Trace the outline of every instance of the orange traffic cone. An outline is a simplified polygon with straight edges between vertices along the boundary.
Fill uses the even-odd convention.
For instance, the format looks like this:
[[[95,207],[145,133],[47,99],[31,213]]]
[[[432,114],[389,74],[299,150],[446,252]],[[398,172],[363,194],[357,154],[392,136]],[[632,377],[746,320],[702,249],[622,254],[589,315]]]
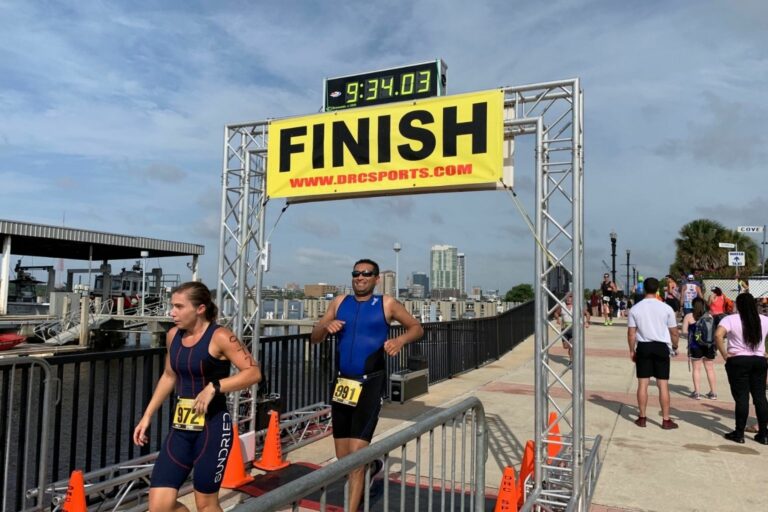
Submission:
[[[81,470],[74,470],[71,475],[68,486],[64,502],[61,510],[64,512],[87,512],[87,509],[83,474]]]
[[[237,424],[233,424],[233,428],[232,447],[227,462],[224,473],[221,487],[228,489],[235,489],[255,479],[245,472],[244,461],[240,441]]]
[[[254,462],[254,467],[268,471],[273,471],[286,467],[290,464],[282,458],[282,453],[278,420],[278,411],[269,411],[270,418],[261,458]]]
[[[549,418],[550,431],[548,437],[548,456],[550,459],[558,455],[562,448],[559,425],[556,421],[557,417],[557,412],[551,412]]]
[[[518,499],[518,506],[522,506],[525,496],[525,483],[527,479],[533,475],[535,460],[534,458],[535,454],[535,445],[533,440],[528,440],[525,445],[524,454],[521,463],[520,471],[518,479],[517,493]]]
[[[514,468],[508,465],[504,470],[495,507],[494,512],[518,512],[518,504],[517,487]]]

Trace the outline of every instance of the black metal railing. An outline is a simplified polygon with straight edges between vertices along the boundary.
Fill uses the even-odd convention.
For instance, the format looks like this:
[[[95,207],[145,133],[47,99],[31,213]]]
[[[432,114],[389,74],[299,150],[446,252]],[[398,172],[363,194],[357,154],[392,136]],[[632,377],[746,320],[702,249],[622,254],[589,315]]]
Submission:
[[[397,357],[387,359],[387,381],[392,373],[408,368],[408,360],[413,357],[425,357],[429,371],[429,383],[433,384],[479,367],[502,356],[533,333],[534,327],[534,311],[533,302],[529,302],[495,317],[445,322],[424,323],[424,337],[419,342],[407,345]],[[324,343],[313,345],[309,343],[309,333],[289,336],[261,338],[260,358],[265,381],[261,388],[266,393],[280,394],[282,411],[291,411],[320,402],[330,403],[330,387],[335,375],[335,337],[330,335]],[[390,328],[390,337],[397,336],[404,329],[398,325]],[[385,390],[389,389],[388,381]]]
[[[140,449],[132,444],[133,429],[150,399],[165,362],[165,348],[132,348],[106,352],[91,352],[45,357],[59,383],[59,398],[54,406],[52,424],[49,429],[50,463],[48,483],[67,478],[72,470],[80,469],[86,472],[120,463],[159,450],[171,422],[172,405],[168,399],[153,418],[150,430],[150,442]],[[435,383],[481,366],[500,357],[534,332],[534,309],[531,301],[496,317],[424,324],[425,335],[420,342],[408,345],[396,358],[388,358],[387,379],[394,372],[407,368],[409,358],[416,356],[426,358],[430,383]],[[260,358],[266,381],[262,387],[267,392],[281,395],[283,413],[321,402],[329,403],[331,382],[335,374],[335,345],[333,337],[321,344],[309,344],[309,334],[291,336],[266,337],[261,339]],[[22,403],[24,410],[17,411],[20,419],[40,411],[39,386],[36,391],[17,390],[30,397]],[[11,376],[0,366],[0,402],[6,401],[5,394],[14,391],[8,386]],[[32,429],[21,442],[40,444],[39,429]],[[0,439],[5,439],[8,422],[0,421]],[[39,462],[26,460],[33,472],[39,471]],[[392,327],[390,335],[395,337],[403,327]]]

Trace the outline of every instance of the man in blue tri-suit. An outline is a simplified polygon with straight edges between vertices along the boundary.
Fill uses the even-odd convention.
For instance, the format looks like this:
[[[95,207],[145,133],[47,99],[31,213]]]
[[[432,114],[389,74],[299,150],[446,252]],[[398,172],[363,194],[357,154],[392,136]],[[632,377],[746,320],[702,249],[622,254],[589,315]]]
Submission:
[[[378,264],[368,259],[362,259],[355,263],[352,273],[352,287],[355,295],[338,295],[331,302],[325,314],[314,327],[310,337],[315,344],[325,340],[328,334],[337,334],[336,362],[338,373],[332,394],[332,414],[334,443],[337,458],[341,458],[369,445],[377,423],[382,403],[382,393],[385,382],[386,356],[396,356],[405,344],[418,340],[424,334],[421,325],[397,300],[387,295],[374,295],[374,289],[380,279]],[[365,467],[360,467],[349,474],[349,510],[356,511],[361,501]],[[399,322],[406,330],[399,336],[389,339],[389,325],[393,320]]]

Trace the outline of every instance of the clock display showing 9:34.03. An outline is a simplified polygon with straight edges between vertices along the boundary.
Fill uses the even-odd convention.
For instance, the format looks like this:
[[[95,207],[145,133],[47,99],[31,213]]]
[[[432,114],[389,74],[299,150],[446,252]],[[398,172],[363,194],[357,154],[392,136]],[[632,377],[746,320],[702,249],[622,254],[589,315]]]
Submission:
[[[375,102],[380,99],[387,99],[401,96],[404,100],[420,94],[429,92],[433,70],[423,70],[416,72],[405,73],[401,75],[392,75],[370,78],[360,82],[355,81],[347,83],[344,99],[346,104],[365,102]]]
[[[436,96],[440,95],[440,68],[435,61],[421,64],[356,75],[326,79],[326,111],[388,103]]]

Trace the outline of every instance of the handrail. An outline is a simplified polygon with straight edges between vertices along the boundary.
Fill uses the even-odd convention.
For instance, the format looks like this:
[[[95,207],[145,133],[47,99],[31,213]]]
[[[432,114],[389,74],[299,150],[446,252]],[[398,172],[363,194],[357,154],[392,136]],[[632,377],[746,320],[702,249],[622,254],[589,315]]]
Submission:
[[[475,470],[474,487],[474,511],[484,511],[485,465],[487,457],[488,439],[484,409],[481,401],[475,397],[470,397],[457,404],[436,413],[432,412],[425,418],[389,436],[343,458],[334,463],[319,469],[303,477],[283,485],[272,491],[236,507],[236,512],[270,512],[297,502],[303,497],[311,493],[327,487],[331,483],[343,478],[353,470],[377,459],[442,425],[471,410],[475,410],[476,438],[473,466]]]

